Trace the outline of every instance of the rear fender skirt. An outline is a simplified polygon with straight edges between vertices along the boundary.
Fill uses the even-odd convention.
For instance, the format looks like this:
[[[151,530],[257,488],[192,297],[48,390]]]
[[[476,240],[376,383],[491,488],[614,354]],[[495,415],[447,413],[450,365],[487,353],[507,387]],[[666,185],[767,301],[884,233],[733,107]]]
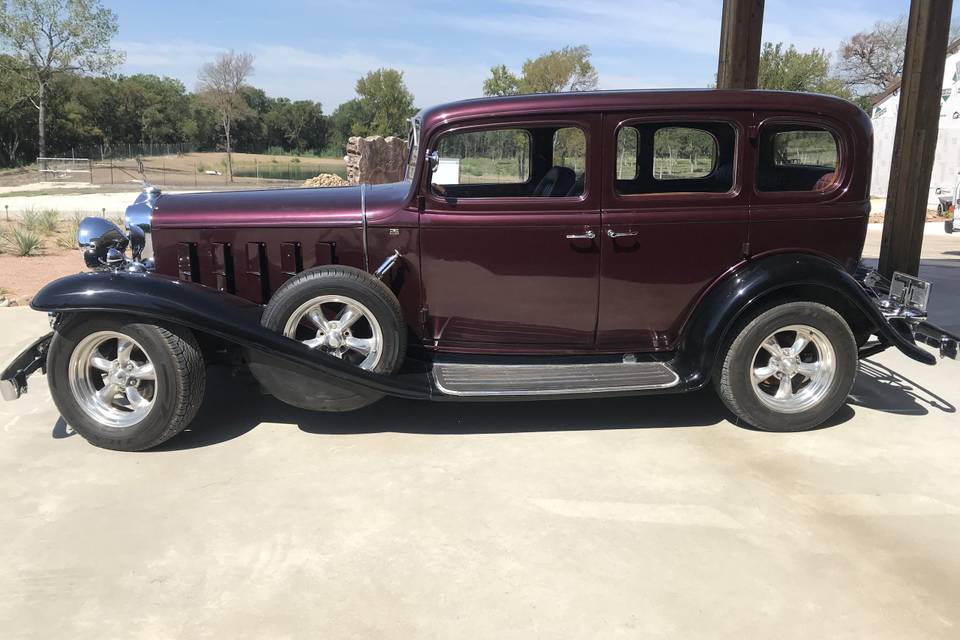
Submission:
[[[182,325],[217,337],[248,350],[252,360],[271,362],[275,366],[286,366],[301,375],[311,375],[320,383],[329,384],[348,392],[363,393],[373,392],[411,399],[430,399],[429,387],[409,380],[367,372],[266,329],[260,325],[262,307],[241,298],[200,285],[153,273],[101,272],[86,272],[58,279],[48,284],[33,298],[31,305],[34,309],[53,313],[92,312],[125,314]]]
[[[834,262],[814,255],[792,253],[772,255],[745,263],[713,285],[700,301],[682,332],[677,354],[676,367],[687,389],[702,387],[709,379],[720,350],[734,325],[752,305],[762,297],[788,287],[807,285],[825,287],[846,298],[875,326],[882,338],[912,359],[931,365],[936,363],[935,356],[917,345],[909,332],[891,325],[882,315],[874,302],[854,278]]]

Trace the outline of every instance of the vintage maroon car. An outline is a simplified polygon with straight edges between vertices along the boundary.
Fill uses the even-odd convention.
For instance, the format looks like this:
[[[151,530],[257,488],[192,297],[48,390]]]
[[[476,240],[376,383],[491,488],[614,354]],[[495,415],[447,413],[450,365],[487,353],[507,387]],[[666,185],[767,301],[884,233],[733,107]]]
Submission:
[[[934,354],[916,344],[917,337],[955,358],[957,340],[925,322],[926,283],[898,274],[892,283],[858,268],[868,222],[872,132],[869,118],[850,102],[822,96],[758,91],[631,91],[522,96],[464,101],[423,110],[411,123],[408,167],[396,183],[372,186],[163,195],[149,185],[126,214],[127,233],[99,218],[85,220],[78,240],[93,271],[53,281],[34,298],[32,307],[51,313],[53,330],[20,355],[2,375],[5,396],[18,397],[34,369],[45,369],[55,401],[66,421],[95,445],[128,451],[152,447],[187,427],[202,400],[206,362],[247,368],[265,391],[300,408],[341,411],[359,408],[387,395],[430,400],[527,399],[682,392],[712,384],[739,419],[762,430],[810,429],[832,416],[845,401],[862,357],[893,345],[914,359],[933,364]]]

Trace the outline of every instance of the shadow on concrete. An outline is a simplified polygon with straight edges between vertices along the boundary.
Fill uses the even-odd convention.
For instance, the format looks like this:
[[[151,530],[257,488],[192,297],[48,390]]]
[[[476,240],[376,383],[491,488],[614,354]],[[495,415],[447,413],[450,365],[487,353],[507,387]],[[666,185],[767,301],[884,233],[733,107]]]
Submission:
[[[857,380],[848,399],[848,404],[900,415],[926,415],[932,410],[948,413],[956,413],[957,409],[954,405],[934,392],[907,378],[886,366],[869,359],[861,361]]]
[[[728,420],[737,423],[710,388],[685,394],[619,398],[514,402],[426,402],[388,398],[358,411],[338,414],[306,411],[289,406],[259,392],[247,379],[234,377],[222,367],[210,368],[205,401],[193,424],[178,436],[154,451],[189,449],[221,443],[243,435],[263,422],[295,424],[304,432],[316,434],[355,434],[389,432],[446,435],[612,429],[683,428],[709,427]],[[933,392],[874,361],[864,360],[847,404],[819,429],[841,425],[854,417],[856,406],[899,415],[924,415],[933,410],[954,414],[957,408]]]

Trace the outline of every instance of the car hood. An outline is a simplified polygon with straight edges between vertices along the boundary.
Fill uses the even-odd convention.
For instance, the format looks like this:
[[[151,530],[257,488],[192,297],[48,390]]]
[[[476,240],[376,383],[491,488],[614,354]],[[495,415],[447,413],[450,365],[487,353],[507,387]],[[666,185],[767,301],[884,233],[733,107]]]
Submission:
[[[285,227],[298,226],[352,226],[362,224],[362,215],[377,216],[388,214],[403,206],[409,194],[410,182],[400,182],[391,184],[338,187],[298,188],[178,194],[164,194],[159,196],[152,221],[155,228]]]

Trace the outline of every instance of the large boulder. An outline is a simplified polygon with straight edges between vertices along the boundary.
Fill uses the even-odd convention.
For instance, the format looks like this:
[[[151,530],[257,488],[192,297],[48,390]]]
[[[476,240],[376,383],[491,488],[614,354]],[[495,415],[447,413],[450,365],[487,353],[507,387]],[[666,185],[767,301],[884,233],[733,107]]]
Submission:
[[[359,137],[355,136],[348,139],[346,161],[349,184],[355,185],[360,183],[377,184],[396,182],[402,179],[407,157],[406,140],[392,136],[385,137],[379,136]]]

